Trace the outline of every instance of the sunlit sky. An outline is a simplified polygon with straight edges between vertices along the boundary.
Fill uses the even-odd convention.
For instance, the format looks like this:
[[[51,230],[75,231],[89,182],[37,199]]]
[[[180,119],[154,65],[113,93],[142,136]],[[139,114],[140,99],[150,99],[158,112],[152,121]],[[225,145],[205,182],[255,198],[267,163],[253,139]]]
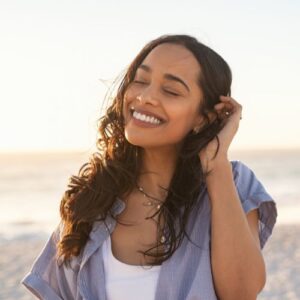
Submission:
[[[229,64],[233,73],[232,97],[243,105],[243,120],[232,145],[232,149],[273,148],[300,148],[300,86],[299,82],[300,54],[300,1],[258,1],[170,1],[120,1],[33,0],[21,1],[0,1],[0,34],[1,38],[0,55],[0,152],[13,151],[85,150],[93,149],[96,139],[97,120],[101,114],[101,104],[107,89],[100,79],[111,80],[124,70],[139,51],[148,41],[161,35],[177,33],[193,35],[219,53]]]

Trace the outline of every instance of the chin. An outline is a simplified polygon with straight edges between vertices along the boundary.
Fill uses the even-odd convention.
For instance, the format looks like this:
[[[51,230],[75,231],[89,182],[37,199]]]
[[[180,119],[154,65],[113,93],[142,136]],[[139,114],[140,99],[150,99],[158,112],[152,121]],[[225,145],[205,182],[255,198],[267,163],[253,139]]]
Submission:
[[[144,148],[150,146],[149,144],[149,140],[148,142],[143,138],[135,136],[130,135],[125,132],[125,137],[128,142],[129,143],[135,146],[141,147]]]
[[[142,137],[138,136],[134,136],[130,135],[125,132],[125,137],[128,142],[129,143],[135,146],[145,149],[160,149],[165,151],[167,149],[171,151],[174,151],[172,150],[177,149],[176,152],[181,142],[177,143],[171,142],[171,141],[166,143],[166,141],[167,140],[163,139],[163,143],[159,143],[159,140],[157,139],[153,140],[145,139],[145,136]]]

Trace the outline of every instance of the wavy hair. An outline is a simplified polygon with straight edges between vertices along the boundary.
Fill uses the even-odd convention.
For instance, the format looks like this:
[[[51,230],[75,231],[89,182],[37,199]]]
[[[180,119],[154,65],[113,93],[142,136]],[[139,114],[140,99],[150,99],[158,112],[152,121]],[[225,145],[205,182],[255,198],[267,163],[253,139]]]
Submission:
[[[112,207],[117,197],[130,194],[136,186],[140,173],[142,161],[142,148],[131,144],[126,139],[124,133],[124,118],[122,112],[124,95],[128,86],[133,80],[137,69],[149,53],[157,46],[164,43],[180,44],[193,53],[201,68],[198,80],[199,86],[203,92],[204,98],[198,112],[204,116],[205,124],[197,134],[190,132],[185,136],[179,154],[175,170],[168,189],[168,194],[160,209],[155,213],[163,216],[165,223],[166,241],[158,240],[155,246],[142,253],[146,256],[154,258],[152,265],[159,265],[170,257],[179,246],[186,235],[189,239],[186,228],[190,213],[197,201],[199,194],[205,186],[205,178],[208,174],[203,171],[198,154],[209,142],[216,138],[219,146],[218,133],[225,125],[214,110],[214,105],[220,102],[219,95],[231,95],[231,88],[232,77],[230,68],[224,59],[213,50],[190,35],[164,35],[149,42],[140,52],[129,66],[119,85],[113,98],[105,113],[98,121],[98,128],[97,151],[90,156],[89,161],[80,168],[77,176],[70,176],[68,187],[61,199],[60,212],[64,230],[58,245],[59,255],[63,257],[64,262],[68,262],[74,256],[78,256],[86,245],[94,222],[99,221],[104,221],[108,215],[112,216]],[[212,113],[216,116],[212,122],[207,113]],[[162,251],[158,251],[162,245],[166,246]]]

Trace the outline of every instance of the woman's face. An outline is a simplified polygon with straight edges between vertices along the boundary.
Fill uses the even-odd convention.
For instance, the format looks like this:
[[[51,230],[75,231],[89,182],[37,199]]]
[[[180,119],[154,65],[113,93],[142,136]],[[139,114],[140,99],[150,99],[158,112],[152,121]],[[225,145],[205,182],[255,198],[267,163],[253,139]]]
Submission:
[[[193,128],[201,123],[202,118],[199,114],[199,107],[201,104],[203,96],[201,89],[197,84],[200,72],[200,67],[196,59],[191,52],[182,46],[169,43],[159,45],[152,50],[137,69],[133,82],[129,84],[124,96],[123,113],[125,121],[125,134],[126,138],[131,144],[145,148],[162,147],[173,147],[180,144],[184,138]]]

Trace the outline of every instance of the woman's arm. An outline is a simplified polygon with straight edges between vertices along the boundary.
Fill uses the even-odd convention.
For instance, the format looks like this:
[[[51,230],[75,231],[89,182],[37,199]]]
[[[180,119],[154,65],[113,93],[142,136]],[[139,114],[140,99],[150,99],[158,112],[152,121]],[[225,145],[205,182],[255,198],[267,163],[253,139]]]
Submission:
[[[215,163],[213,170],[207,178],[206,183],[211,204],[212,211],[211,228],[211,257],[214,282],[218,297],[222,300],[228,299],[233,300],[237,299],[250,300],[256,299],[257,295],[265,285],[266,277],[265,266],[259,243],[258,230],[258,217],[257,210],[253,210],[247,215],[244,213],[234,181],[231,163],[225,158]]]

